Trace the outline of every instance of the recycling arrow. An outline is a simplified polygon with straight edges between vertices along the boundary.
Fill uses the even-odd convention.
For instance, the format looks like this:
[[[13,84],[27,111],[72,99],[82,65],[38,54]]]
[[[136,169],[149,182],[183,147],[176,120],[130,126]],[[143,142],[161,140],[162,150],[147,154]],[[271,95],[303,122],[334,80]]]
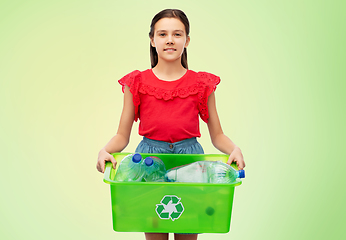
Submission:
[[[162,219],[170,219],[173,221],[179,218],[182,214],[184,210],[183,204],[179,201],[182,199],[174,195],[165,195],[160,202],[160,204],[156,204],[156,212],[158,216]]]

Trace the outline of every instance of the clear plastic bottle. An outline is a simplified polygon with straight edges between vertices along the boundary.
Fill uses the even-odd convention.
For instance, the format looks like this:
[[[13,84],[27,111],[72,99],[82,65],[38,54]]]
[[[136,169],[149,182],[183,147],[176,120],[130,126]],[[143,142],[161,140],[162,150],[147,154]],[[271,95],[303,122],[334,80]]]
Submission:
[[[245,178],[245,172],[244,170],[240,170],[238,171],[229,165],[220,161],[215,161],[210,164],[208,169],[209,183],[232,183],[238,178]]]
[[[244,170],[237,171],[232,167],[222,162],[218,161],[198,161],[187,165],[181,166],[168,170],[165,176],[165,180],[169,182],[189,182],[212,183],[230,183],[234,182],[238,178],[244,178],[245,174]]]
[[[138,153],[134,154],[131,154],[124,157],[119,166],[114,179],[116,181],[122,182],[141,181],[143,180],[144,173],[143,169],[143,165],[142,156]]]
[[[147,182],[164,182],[166,170],[165,166],[163,162],[160,158],[153,156],[145,158],[143,166],[144,166],[144,172],[145,172],[144,176],[144,180]]]
[[[210,164],[209,162],[205,161],[198,161],[193,163],[181,166],[176,167],[169,170],[167,172],[165,176],[165,181],[170,182],[191,182],[208,183],[208,176],[207,171]]]

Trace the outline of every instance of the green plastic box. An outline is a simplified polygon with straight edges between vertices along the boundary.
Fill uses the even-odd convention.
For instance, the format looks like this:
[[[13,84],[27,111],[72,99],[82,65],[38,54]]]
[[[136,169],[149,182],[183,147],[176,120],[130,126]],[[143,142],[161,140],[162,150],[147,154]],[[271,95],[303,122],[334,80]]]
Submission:
[[[117,182],[113,180],[117,169],[113,169],[111,163],[107,161],[104,176],[104,181],[110,185],[112,208],[113,227],[114,231],[123,232],[182,233],[229,233],[234,192],[234,187],[241,184],[240,179],[231,184],[189,183],[165,182]],[[157,156],[165,163],[166,169],[168,169],[197,161],[218,161],[227,162],[229,156],[222,154],[141,154],[144,158],[150,156]],[[130,153],[114,153],[113,155],[118,163],[118,167],[121,160]],[[232,164],[232,167],[237,168],[236,164]]]

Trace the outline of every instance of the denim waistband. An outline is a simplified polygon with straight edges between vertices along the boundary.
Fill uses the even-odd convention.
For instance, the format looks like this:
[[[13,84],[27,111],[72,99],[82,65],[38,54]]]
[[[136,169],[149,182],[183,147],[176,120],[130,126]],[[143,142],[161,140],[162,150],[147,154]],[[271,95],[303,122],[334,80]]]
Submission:
[[[157,140],[153,140],[145,137],[143,137],[143,141],[147,143],[157,147],[164,148],[183,147],[187,147],[194,144],[198,143],[196,137],[191,138],[180,141],[173,143],[166,142]]]

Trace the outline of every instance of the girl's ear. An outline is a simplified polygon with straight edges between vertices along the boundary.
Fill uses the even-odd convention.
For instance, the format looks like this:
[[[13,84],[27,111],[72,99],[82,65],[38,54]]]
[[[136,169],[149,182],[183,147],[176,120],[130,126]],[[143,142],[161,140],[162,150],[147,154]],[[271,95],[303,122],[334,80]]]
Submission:
[[[150,38],[151,46],[154,47],[155,47],[155,44],[153,38]]]
[[[189,44],[190,40],[190,36],[188,36],[186,40],[185,47],[186,48]]]

